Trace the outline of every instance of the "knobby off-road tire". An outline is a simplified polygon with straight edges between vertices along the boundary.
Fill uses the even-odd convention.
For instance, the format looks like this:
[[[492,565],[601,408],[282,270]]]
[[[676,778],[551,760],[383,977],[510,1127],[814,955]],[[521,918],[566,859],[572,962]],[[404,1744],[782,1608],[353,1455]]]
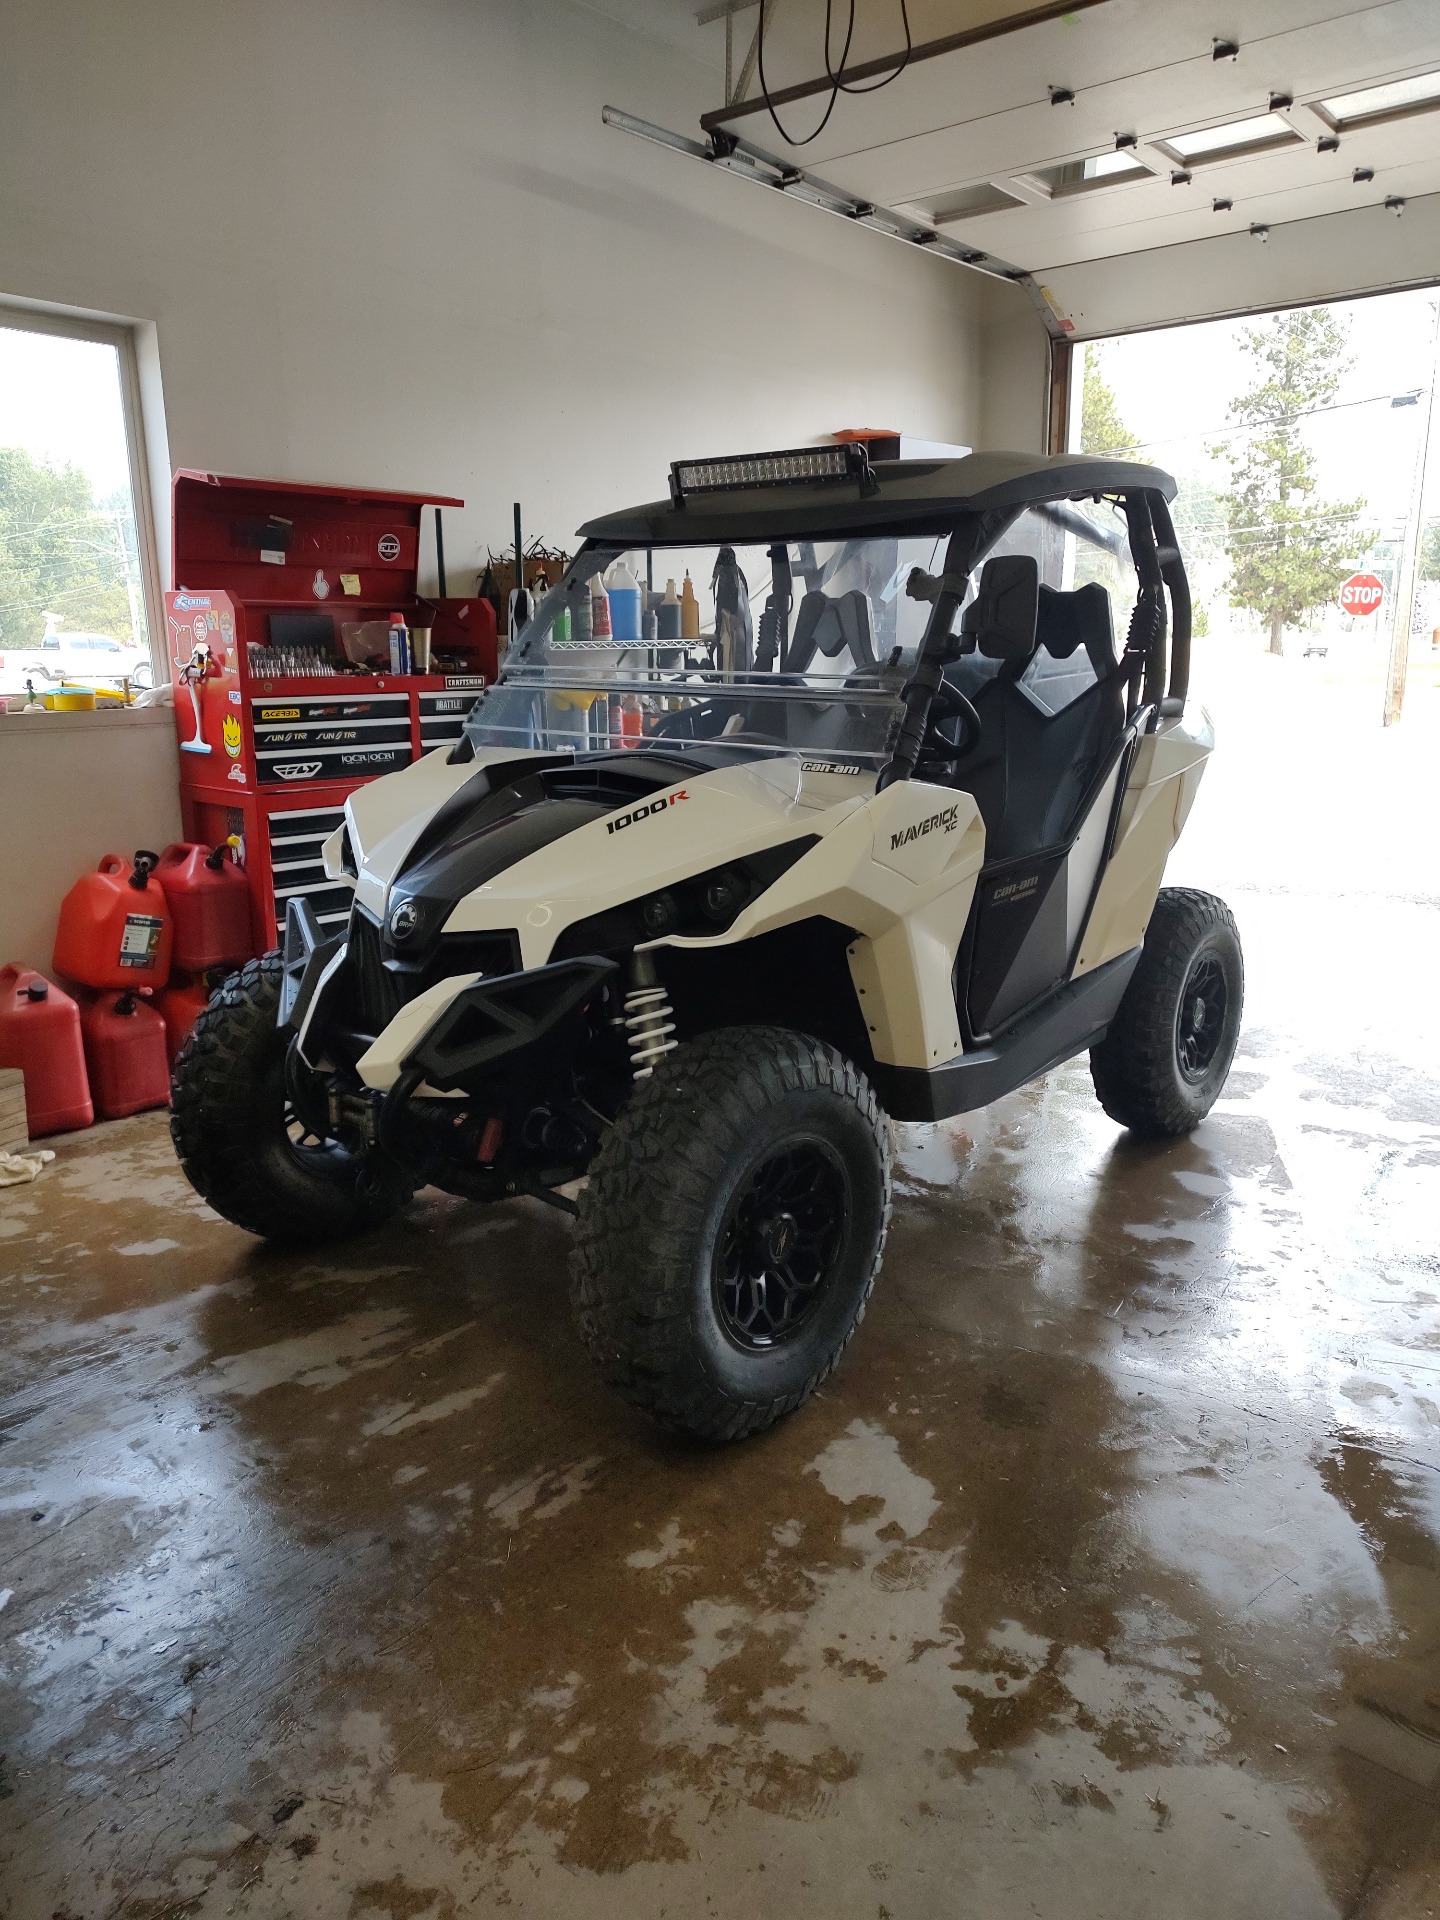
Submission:
[[[271,952],[227,978],[199,1017],[177,1057],[172,1074],[171,1134],[183,1170],[194,1188],[220,1215],[255,1235],[292,1244],[328,1241],[382,1224],[410,1195],[410,1184],[397,1169],[372,1163],[305,1132],[291,1113],[285,1075],[288,1041],[276,1028],[281,978],[281,956]]]
[[[831,1372],[861,1319],[881,1262],[892,1207],[888,1127],[867,1079],[831,1047],[785,1028],[749,1027],[717,1031],[681,1046],[641,1084],[603,1142],[582,1197],[572,1272],[572,1302],[581,1338],[609,1384],[663,1427],[714,1442],[758,1433],[800,1405]]]
[[[1189,889],[1161,889],[1147,930],[1141,956],[1106,1038],[1090,1051],[1090,1066],[1096,1094],[1105,1111],[1122,1126],[1147,1137],[1178,1137],[1191,1131],[1206,1117],[1225,1084],[1238,1041],[1243,1003],[1243,963],[1236,924],[1228,907],[1215,896]]]

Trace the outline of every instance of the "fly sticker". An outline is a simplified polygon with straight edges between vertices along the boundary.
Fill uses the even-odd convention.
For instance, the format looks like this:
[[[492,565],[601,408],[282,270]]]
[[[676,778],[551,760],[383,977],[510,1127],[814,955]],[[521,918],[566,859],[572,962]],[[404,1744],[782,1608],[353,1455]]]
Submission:
[[[680,789],[667,796],[663,796],[643,806],[638,807],[607,822],[607,833],[612,834],[640,821],[664,812],[677,803],[689,799],[686,790]]]
[[[1008,904],[1032,894],[1038,888],[1040,875],[1035,874],[998,887],[991,895],[992,904]]]
[[[287,781],[306,780],[311,779],[320,773],[322,763],[318,761],[276,763],[273,770],[278,777]]]
[[[857,763],[821,761],[817,760],[801,760],[800,771],[804,773],[815,773],[839,775],[859,775],[862,771],[861,766]]]
[[[891,851],[897,850],[933,832],[939,831],[949,833],[956,830],[958,823],[958,804],[945,808],[891,836]]]

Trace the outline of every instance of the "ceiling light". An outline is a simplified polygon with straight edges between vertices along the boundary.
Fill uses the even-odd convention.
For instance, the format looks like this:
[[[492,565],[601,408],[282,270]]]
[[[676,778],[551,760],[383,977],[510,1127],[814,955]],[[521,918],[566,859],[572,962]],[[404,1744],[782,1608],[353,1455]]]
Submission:
[[[1226,124],[1173,135],[1156,144],[1179,164],[1203,164],[1302,143],[1302,136],[1276,113],[1266,113]]]
[[[1338,131],[1400,118],[1440,108],[1440,71],[1432,71],[1409,79],[1324,98],[1313,103],[1315,109]]]

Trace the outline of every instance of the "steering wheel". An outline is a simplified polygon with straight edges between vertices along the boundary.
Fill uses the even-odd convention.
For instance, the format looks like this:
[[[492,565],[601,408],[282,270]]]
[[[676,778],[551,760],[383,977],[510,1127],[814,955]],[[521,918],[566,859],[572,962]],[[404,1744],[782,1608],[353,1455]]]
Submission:
[[[972,701],[950,682],[943,680],[932,698],[925,736],[922,745],[922,756],[948,761],[959,761],[967,757],[979,743],[982,727],[980,716]],[[961,723],[958,735],[953,741],[941,728],[957,720]]]

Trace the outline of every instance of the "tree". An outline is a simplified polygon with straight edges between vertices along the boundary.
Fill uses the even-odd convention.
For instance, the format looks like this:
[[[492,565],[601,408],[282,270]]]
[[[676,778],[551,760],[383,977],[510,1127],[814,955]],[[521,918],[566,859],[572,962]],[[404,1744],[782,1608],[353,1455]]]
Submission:
[[[1121,418],[1115,393],[1103,375],[1099,348],[1091,342],[1085,349],[1082,395],[1081,450],[1087,453],[1133,456],[1138,450],[1138,445]]]
[[[1269,628],[1269,652],[1282,654],[1284,629],[1331,599],[1371,537],[1357,529],[1364,500],[1324,503],[1318,497],[1313,454],[1303,438],[1303,417],[1332,400],[1345,369],[1346,332],[1329,309],[1321,307],[1274,315],[1241,335],[1241,346],[1254,367],[1254,383],[1231,402],[1228,415],[1240,430],[1211,452],[1230,465],[1231,489],[1220,497],[1226,515],[1231,604],[1258,613]]]
[[[71,464],[61,468],[48,466],[20,447],[0,447],[0,648],[34,648],[42,636],[48,611],[64,616],[65,628],[125,634],[131,629],[125,555],[118,515],[96,507],[87,475]]]
[[[1440,520],[1433,520],[1425,527],[1422,536],[1419,558],[1419,578],[1426,581],[1440,581]]]

